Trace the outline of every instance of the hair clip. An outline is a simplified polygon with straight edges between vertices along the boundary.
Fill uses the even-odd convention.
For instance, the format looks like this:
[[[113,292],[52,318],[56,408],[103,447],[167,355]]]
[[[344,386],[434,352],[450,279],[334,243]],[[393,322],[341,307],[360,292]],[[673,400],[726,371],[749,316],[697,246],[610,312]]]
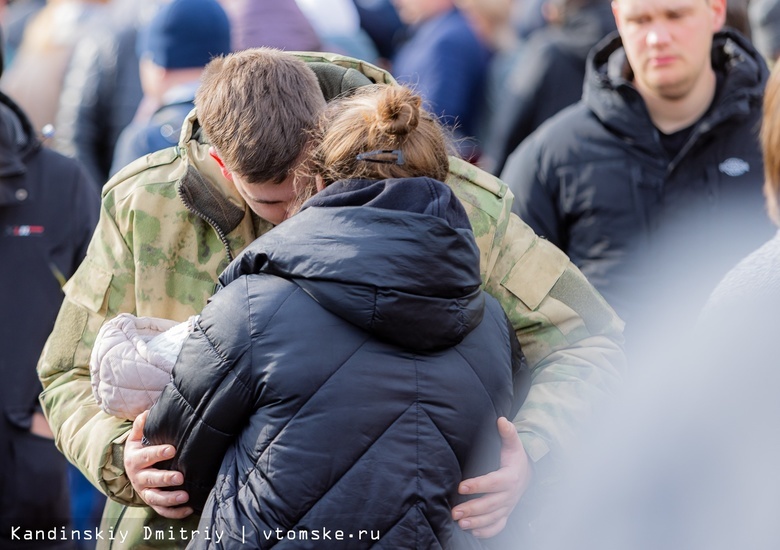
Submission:
[[[375,150],[358,154],[356,158],[359,161],[375,162],[378,163],[404,165],[404,159],[403,152],[397,149],[395,150]]]

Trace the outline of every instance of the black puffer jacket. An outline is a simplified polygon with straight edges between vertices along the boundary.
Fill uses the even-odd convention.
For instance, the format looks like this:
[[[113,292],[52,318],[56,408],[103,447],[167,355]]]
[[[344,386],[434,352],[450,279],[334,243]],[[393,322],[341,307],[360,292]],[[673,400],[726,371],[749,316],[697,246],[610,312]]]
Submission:
[[[184,344],[170,384],[149,416],[144,435],[154,443],[172,442],[179,451],[173,468],[182,470],[194,502],[202,502],[218,477],[199,526],[224,535],[222,542],[197,538],[192,547],[238,548],[242,540],[251,547],[319,548],[338,531],[344,532],[339,548],[479,548],[478,541],[458,528],[449,513],[458,500],[457,484],[463,479],[498,467],[499,441],[495,423],[498,416],[512,416],[528,383],[514,336],[498,303],[480,290],[478,251],[463,208],[447,187],[431,179],[421,179],[337,182],[308,202],[305,210],[254,242],[220,277],[225,286],[204,310],[194,335]],[[276,528],[297,538],[281,543]],[[306,530],[309,542],[299,537]]]
[[[56,448],[53,441],[30,433],[33,415],[39,409],[38,398],[42,388],[36,372],[36,364],[53,325],[63,298],[61,286],[74,272],[83,259],[99,213],[99,196],[93,183],[75,161],[45,148],[35,136],[31,123],[11,99],[0,92],[0,376],[3,382],[0,392],[0,488],[0,548],[71,548],[69,541],[21,543],[9,540],[12,527],[43,529],[69,525],[66,461]]]
[[[685,292],[701,290],[701,303],[727,269],[772,234],[772,228],[765,216],[762,196],[763,164],[758,141],[762,96],[768,69],[748,40],[728,29],[715,35],[711,60],[719,81],[716,97],[707,113],[696,123],[688,139],[672,158],[667,154],[639,93],[625,77],[627,65],[619,35],[606,39],[591,52],[582,101],[558,114],[525,140],[509,160],[502,176],[516,196],[513,210],[537,232],[564,250],[629,325],[639,305],[638,291],[651,294],[667,283],[676,284],[687,274],[698,273]],[[658,304],[671,296],[664,292],[650,297]],[[706,283],[699,277],[706,272],[712,276]],[[695,270],[685,268],[686,261],[696,266]],[[702,269],[701,262],[710,262],[709,269]]]

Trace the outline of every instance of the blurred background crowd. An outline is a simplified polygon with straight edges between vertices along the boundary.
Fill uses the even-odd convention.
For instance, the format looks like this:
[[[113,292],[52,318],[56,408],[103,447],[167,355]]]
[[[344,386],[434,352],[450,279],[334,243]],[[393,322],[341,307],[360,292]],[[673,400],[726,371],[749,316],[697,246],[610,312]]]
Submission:
[[[548,118],[580,98],[588,51],[615,28],[609,0],[219,0],[229,21],[229,49],[234,51],[257,46],[269,46],[287,50],[336,52],[366,60],[390,70],[398,81],[414,86],[456,132],[461,154],[497,176],[515,147]],[[178,87],[185,77],[172,78],[161,71],[198,67],[201,59],[161,59],[170,44],[211,39],[213,19],[206,13],[182,12],[180,24],[161,30],[158,58],[137,37],[164,0],[0,0],[0,20],[5,40],[5,69],[0,88],[21,106],[50,147],[82,161],[98,185],[136,156],[127,141],[118,147],[121,132],[130,124],[146,124],[155,114],[171,88]],[[729,0],[727,24],[749,37],[768,60],[780,50],[780,9],[774,0]],[[175,127],[168,131],[171,145],[178,140]],[[226,53],[223,45],[215,44],[213,53]]]

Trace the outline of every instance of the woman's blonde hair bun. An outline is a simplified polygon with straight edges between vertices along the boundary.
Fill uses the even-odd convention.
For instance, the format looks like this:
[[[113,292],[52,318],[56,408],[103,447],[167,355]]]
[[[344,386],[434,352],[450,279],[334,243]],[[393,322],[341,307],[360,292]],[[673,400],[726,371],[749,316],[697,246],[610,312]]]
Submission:
[[[387,87],[385,93],[381,95],[377,107],[377,130],[382,133],[400,137],[407,135],[418,127],[420,118],[421,98],[405,87]]]

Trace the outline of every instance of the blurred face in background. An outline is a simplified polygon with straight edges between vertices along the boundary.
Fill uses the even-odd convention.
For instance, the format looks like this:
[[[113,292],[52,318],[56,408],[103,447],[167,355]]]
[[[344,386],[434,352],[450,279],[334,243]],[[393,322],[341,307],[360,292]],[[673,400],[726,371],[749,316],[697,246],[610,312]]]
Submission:
[[[511,32],[510,24],[512,12],[512,5],[511,0],[455,0],[455,5],[465,15],[475,32],[484,43],[496,47],[500,46],[501,40],[506,32]]]
[[[625,52],[634,74],[634,84],[643,95],[649,94],[668,100],[682,99],[714,83],[714,75],[711,64],[711,51],[713,35],[724,25],[727,0],[613,0],[612,6],[617,26],[621,36]]]
[[[454,0],[392,0],[392,3],[396,9],[401,20],[408,25],[416,25],[451,9],[454,7]]]

